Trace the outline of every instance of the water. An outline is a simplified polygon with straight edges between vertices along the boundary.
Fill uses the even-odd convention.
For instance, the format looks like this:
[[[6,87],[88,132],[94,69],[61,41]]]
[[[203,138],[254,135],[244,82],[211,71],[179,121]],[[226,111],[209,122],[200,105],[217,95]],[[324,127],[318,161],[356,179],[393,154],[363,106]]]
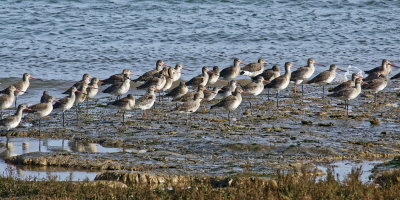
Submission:
[[[59,95],[60,90],[70,86],[65,81],[79,80],[84,72],[106,79],[110,74],[119,73],[124,68],[129,68],[138,73],[142,73],[153,68],[157,59],[162,59],[169,65],[180,63],[196,71],[184,73],[183,80],[200,73],[202,65],[218,65],[223,68],[231,64],[235,56],[248,63],[256,61],[259,57],[263,57],[271,63],[278,63],[282,66],[285,61],[294,61],[296,66],[303,66],[309,56],[326,65],[335,63],[344,68],[351,65],[364,69],[378,66],[384,57],[398,64],[399,48],[396,47],[400,40],[398,15],[400,8],[398,1],[342,1],[338,0],[324,1],[307,1],[297,2],[285,0],[273,1],[252,1],[248,0],[230,1],[198,1],[194,0],[182,1],[132,1],[114,0],[82,1],[78,0],[62,1],[44,0],[31,2],[10,0],[0,2],[0,27],[0,64],[0,78],[11,77],[20,79],[22,72],[28,72],[47,81],[40,85],[57,86],[62,87],[49,90]],[[17,79],[0,79],[2,88]],[[45,87],[37,87],[31,94],[40,94]],[[328,69],[320,66],[316,72]]]
[[[372,171],[375,165],[383,163],[383,161],[363,161],[357,162],[346,160],[342,161],[340,161],[332,163],[327,166],[317,166],[318,169],[324,171],[322,172],[327,173],[328,167],[328,166],[333,170],[335,178],[338,178],[339,181],[343,181],[351,172],[352,168],[356,168],[361,167],[362,173],[360,177],[360,180],[364,183],[370,182],[371,181],[370,176],[373,174]],[[324,178],[326,177],[321,177]]]
[[[8,141],[6,137],[0,137],[0,176],[12,176],[16,178],[21,178],[30,180],[34,179],[39,180],[50,179],[54,179],[62,181],[65,180],[79,181],[86,180],[94,180],[95,176],[97,175],[98,171],[79,170],[62,168],[60,167],[52,167],[44,166],[40,167],[34,166],[16,166],[11,164],[5,163],[4,158],[10,157],[32,152],[55,152],[59,151],[74,152],[103,153],[128,152],[139,153],[145,153],[147,150],[140,150],[119,148],[105,147],[95,143],[82,143],[74,141],[58,139],[43,139],[20,137],[11,137]]]

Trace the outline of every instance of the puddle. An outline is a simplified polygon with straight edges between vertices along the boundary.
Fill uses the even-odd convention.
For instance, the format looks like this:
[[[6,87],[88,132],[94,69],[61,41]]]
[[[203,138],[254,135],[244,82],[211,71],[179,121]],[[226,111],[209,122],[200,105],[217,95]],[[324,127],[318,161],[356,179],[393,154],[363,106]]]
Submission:
[[[11,177],[32,180],[34,179],[39,180],[48,180],[50,179],[62,181],[67,180],[76,181],[93,180],[98,172],[98,171],[73,170],[64,168],[48,167],[38,167],[16,166],[11,164],[5,163],[4,158],[10,157],[32,152],[55,152],[59,151],[74,152],[105,153],[126,152],[141,153],[145,153],[147,150],[140,150],[117,148],[104,147],[96,143],[82,143],[68,140],[58,139],[43,139],[19,137],[10,137],[8,140],[7,137],[0,137],[0,176],[13,176]]]
[[[329,164],[316,166],[318,167],[317,168],[325,173],[325,175],[320,179],[325,179],[327,170],[330,166],[333,170],[335,178],[339,178],[340,181],[342,181],[346,178],[348,174],[350,174],[353,167],[361,167],[362,173],[360,179],[363,183],[366,183],[371,181],[372,180],[368,177],[372,175],[372,169],[373,169],[375,165],[383,163],[385,161],[359,161],[361,162],[353,161],[340,161]]]

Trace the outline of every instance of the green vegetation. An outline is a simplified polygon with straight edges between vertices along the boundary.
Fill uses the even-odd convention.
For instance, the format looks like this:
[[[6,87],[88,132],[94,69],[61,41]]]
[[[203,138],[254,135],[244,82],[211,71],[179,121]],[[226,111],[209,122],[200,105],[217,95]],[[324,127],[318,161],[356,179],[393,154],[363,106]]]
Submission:
[[[152,187],[148,185],[143,185],[127,186],[118,182],[78,182],[34,181],[16,180],[12,178],[0,178],[0,198],[21,199],[400,199],[400,170],[395,170],[390,172],[386,172],[376,179],[376,183],[363,183],[359,180],[361,173],[361,168],[354,168],[345,180],[338,182],[334,177],[333,173],[328,173],[327,177],[321,181],[317,181],[317,177],[314,172],[308,172],[304,169],[288,173],[278,172],[275,176],[275,180],[268,180],[261,178],[245,176],[239,176],[230,178],[223,182],[216,182],[210,181],[199,183],[194,183],[187,187],[176,187],[170,188]]]

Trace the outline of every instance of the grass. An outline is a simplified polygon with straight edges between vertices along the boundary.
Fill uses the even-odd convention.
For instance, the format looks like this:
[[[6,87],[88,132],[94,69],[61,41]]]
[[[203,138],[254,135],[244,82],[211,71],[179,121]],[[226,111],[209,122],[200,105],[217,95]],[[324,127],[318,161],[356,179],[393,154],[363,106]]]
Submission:
[[[161,188],[163,187],[153,188],[147,185],[123,187],[115,187],[115,185],[108,182],[74,182],[66,181],[62,182],[52,181],[34,181],[18,180],[8,177],[0,178],[0,198],[19,199],[286,199],[396,199],[400,199],[400,170],[388,172],[377,178],[375,183],[364,184],[360,181],[361,169],[355,167],[345,180],[340,182],[335,179],[332,173],[328,173],[327,177],[321,181],[317,181],[317,176],[303,169],[299,171],[293,171],[289,173],[277,172],[274,180],[267,180],[255,177],[241,177],[233,178],[223,184],[211,182],[195,183],[187,187]]]

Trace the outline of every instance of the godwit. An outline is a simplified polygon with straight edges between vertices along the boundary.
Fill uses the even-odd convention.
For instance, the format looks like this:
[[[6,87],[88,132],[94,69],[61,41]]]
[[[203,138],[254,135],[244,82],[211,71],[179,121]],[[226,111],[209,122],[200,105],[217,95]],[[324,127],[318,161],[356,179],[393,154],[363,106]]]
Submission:
[[[189,92],[182,96],[178,98],[175,98],[171,101],[177,101],[184,102],[189,100],[190,99],[194,99],[194,95],[197,93],[201,94],[200,95],[200,98],[204,99],[204,90],[206,90],[205,86],[198,86],[197,91],[193,92]]]
[[[174,76],[175,70],[172,68],[168,68],[168,75],[166,77],[166,81],[163,88],[162,87],[161,91],[165,92],[170,89],[174,81]]]
[[[128,75],[125,74],[124,77],[124,81],[122,82],[117,83],[110,86],[104,90],[103,89],[103,93],[108,93],[112,95],[117,96],[117,100],[118,100],[120,96],[128,92],[130,88],[131,83],[130,83],[131,81]]]
[[[366,74],[371,75],[375,73],[378,73],[382,75],[387,76],[391,73],[392,69],[391,70],[392,65],[394,67],[398,67],[390,63],[390,61],[386,59],[383,59],[382,62],[381,66],[374,68],[370,70],[365,71]]]
[[[370,81],[366,84],[361,87],[363,88],[361,89],[368,90],[374,93],[374,102],[376,102],[377,94],[378,92],[383,90],[387,85],[388,84],[388,80],[386,76],[381,74],[379,77]]]
[[[152,86],[154,86],[156,91],[160,91],[164,87],[166,82],[166,78],[168,75],[168,68],[163,68],[162,71],[162,73],[157,76],[150,78],[143,84],[137,87],[137,89],[146,89]]]
[[[259,58],[257,63],[252,63],[248,64],[241,69],[242,71],[239,73],[242,75],[251,76],[249,77],[254,77],[260,74],[264,71],[264,65],[267,64],[268,64],[265,60],[264,58]]]
[[[220,91],[218,92],[224,97],[226,97],[232,95],[232,91],[233,92],[236,90],[237,86],[237,82],[235,80],[231,80],[228,84],[227,86],[222,87]]]
[[[0,108],[1,114],[2,116],[2,111],[7,108],[10,108],[12,105],[15,99],[15,91],[19,92],[18,91],[15,86],[12,85],[8,87],[5,92],[8,92],[0,97]]]
[[[183,81],[181,82],[180,82],[179,86],[174,88],[170,92],[166,94],[166,96],[171,97],[174,99],[177,99],[181,97],[187,93],[188,91],[188,87],[187,87],[185,82]]]
[[[323,87],[323,93],[322,97],[326,96],[325,95],[325,85],[330,83],[335,79],[336,75],[336,70],[344,71],[344,72],[346,71],[339,68],[334,64],[331,64],[329,70],[327,70],[322,72],[313,78],[309,81],[307,81],[307,84],[313,84],[313,83],[322,85]]]
[[[265,85],[265,88],[269,88],[277,90],[276,91],[276,95],[277,107],[279,107],[279,91],[286,89],[290,82],[291,76],[291,72],[290,68],[294,66],[293,65],[291,62],[286,62],[285,65],[285,74],[282,75],[274,79],[269,83]]]
[[[83,92],[82,86],[85,84],[88,85],[90,82],[91,76],[89,74],[85,74],[82,76],[82,80],[75,83],[73,86],[61,94],[69,94],[71,89],[72,89],[72,87],[76,87],[77,89],[82,91]]]
[[[97,95],[99,88],[99,83],[102,84],[103,82],[98,80],[98,79],[94,77],[94,78],[91,79],[90,83],[89,83],[86,91],[87,93],[87,98],[91,99],[95,97]]]
[[[274,64],[272,68],[270,69],[265,70],[259,75],[255,77],[252,77],[253,80],[257,80],[258,77],[261,76],[263,77],[265,81],[270,82],[274,79],[280,76],[280,68],[278,64]],[[267,88],[267,96],[269,101],[270,92],[268,91],[271,89]]]
[[[361,78],[357,78],[355,82],[355,88],[352,87],[341,90],[328,95],[329,97],[333,97],[341,99],[345,101],[345,106],[348,116],[348,101],[356,98],[361,92],[361,86],[362,80]]]
[[[245,64],[239,60],[241,59],[236,58],[235,57],[233,66],[228,67],[224,69],[220,72],[220,77],[221,77],[225,80],[231,80],[238,76],[240,73],[240,64]]]
[[[53,109],[62,111],[62,125],[64,128],[65,124],[65,113],[66,111],[71,109],[73,106],[75,102],[76,96],[76,92],[80,93],[82,91],[78,91],[76,87],[72,87],[72,88],[70,91],[69,96],[65,97],[61,99],[53,105]],[[48,98],[46,102],[50,101],[48,100]],[[43,101],[42,103],[44,103]]]
[[[261,74],[255,77],[252,77],[253,80],[258,80],[256,79],[260,76],[263,76],[264,80],[269,81],[271,81],[276,78],[280,76],[280,68],[278,64],[274,64],[272,68],[264,70]]]
[[[186,125],[190,124],[189,123],[189,114],[197,111],[201,104],[202,99],[200,94],[198,93],[197,92],[194,96],[194,99],[190,99],[186,101],[178,107],[177,106],[176,110],[182,113],[186,113],[187,115]]]
[[[40,79],[32,77],[29,73],[24,73],[21,81],[18,82],[12,85],[17,89],[14,93],[15,99],[15,107],[17,107],[17,100],[18,96],[23,95],[29,87],[30,86],[30,82],[29,79],[37,80],[41,80]],[[0,92],[5,94],[7,93],[6,89],[2,91],[0,91]]]
[[[209,101],[213,100],[217,95],[218,93],[221,89],[220,87],[215,87],[213,90],[209,91],[210,90],[204,91],[204,100]]]
[[[255,82],[248,83],[248,84],[242,87],[244,95],[245,94],[249,94],[254,96],[258,96],[264,89],[264,83],[266,83],[266,82],[262,76],[259,76]],[[250,111],[252,114],[252,106],[250,98],[248,101],[250,106]]]
[[[134,109],[135,103],[135,98],[132,94],[128,94],[127,97],[122,98],[118,100],[111,102],[108,103],[108,105],[110,105],[114,106],[123,111],[123,125],[125,122],[125,112]]]
[[[297,92],[297,85],[301,83],[302,85],[302,96],[304,96],[304,80],[306,80],[312,76],[315,70],[314,64],[316,64],[320,65],[320,64],[316,62],[313,58],[309,58],[307,61],[307,65],[303,67],[298,68],[297,70],[292,73],[291,77],[291,81],[294,81],[294,94],[298,93]]]
[[[353,73],[350,80],[344,82],[330,90],[328,91],[332,92],[336,92],[341,90],[347,88],[355,86],[355,82],[356,78],[363,78],[357,74],[359,73]]]
[[[202,74],[194,77],[187,82],[186,83],[187,86],[191,86],[195,87],[202,86],[206,86],[208,82],[209,78],[209,73],[211,73],[208,68],[209,67],[204,66],[203,68],[202,66]]]
[[[190,71],[193,71],[185,67],[181,64],[176,64],[173,75],[173,82],[178,81],[181,77],[182,72],[180,71],[183,69]]]
[[[124,81],[125,79],[125,74],[129,76],[130,75],[138,75],[134,73],[129,69],[123,69],[122,73],[113,75],[106,79],[105,80],[101,80],[101,85],[112,84],[116,84]],[[93,79],[92,80],[93,82]]]
[[[9,131],[9,130],[14,128],[18,126],[21,121],[23,113],[24,110],[28,108],[23,104],[20,104],[17,109],[14,115],[10,116],[7,117],[0,120],[0,126],[2,126]]]
[[[52,102],[54,101],[59,102],[52,97],[50,97],[47,102],[43,103],[36,104],[28,107],[30,109],[26,111],[30,113],[35,113],[39,118],[39,134],[41,134],[41,119],[46,116],[50,114],[52,112],[53,108],[53,106]]]
[[[218,66],[214,66],[212,72],[213,73],[210,73],[207,85],[211,85],[215,84],[218,80],[220,76],[220,71]]]
[[[43,91],[43,93],[40,100],[40,103],[44,103],[48,101],[48,99],[52,96],[49,95],[48,91]]]
[[[156,65],[156,69],[148,71],[138,78],[132,81],[135,81],[133,82],[143,81],[147,81],[152,78],[154,77],[154,75],[160,72],[161,72],[162,68],[162,66],[168,66],[161,60],[157,60]]]
[[[211,109],[221,107],[228,111],[229,126],[230,124],[231,126],[231,120],[230,113],[234,111],[240,105],[242,101],[242,98],[241,93],[243,92],[242,88],[238,87],[237,87],[233,95],[231,95],[225,98],[218,103],[212,106],[211,105]]]
[[[139,108],[139,109],[143,110],[143,117],[146,118],[147,118],[147,113],[145,112],[153,106],[156,99],[155,90],[156,90],[155,86],[152,86],[148,88],[148,90],[147,94],[146,94],[141,97],[136,101],[135,108]]]

